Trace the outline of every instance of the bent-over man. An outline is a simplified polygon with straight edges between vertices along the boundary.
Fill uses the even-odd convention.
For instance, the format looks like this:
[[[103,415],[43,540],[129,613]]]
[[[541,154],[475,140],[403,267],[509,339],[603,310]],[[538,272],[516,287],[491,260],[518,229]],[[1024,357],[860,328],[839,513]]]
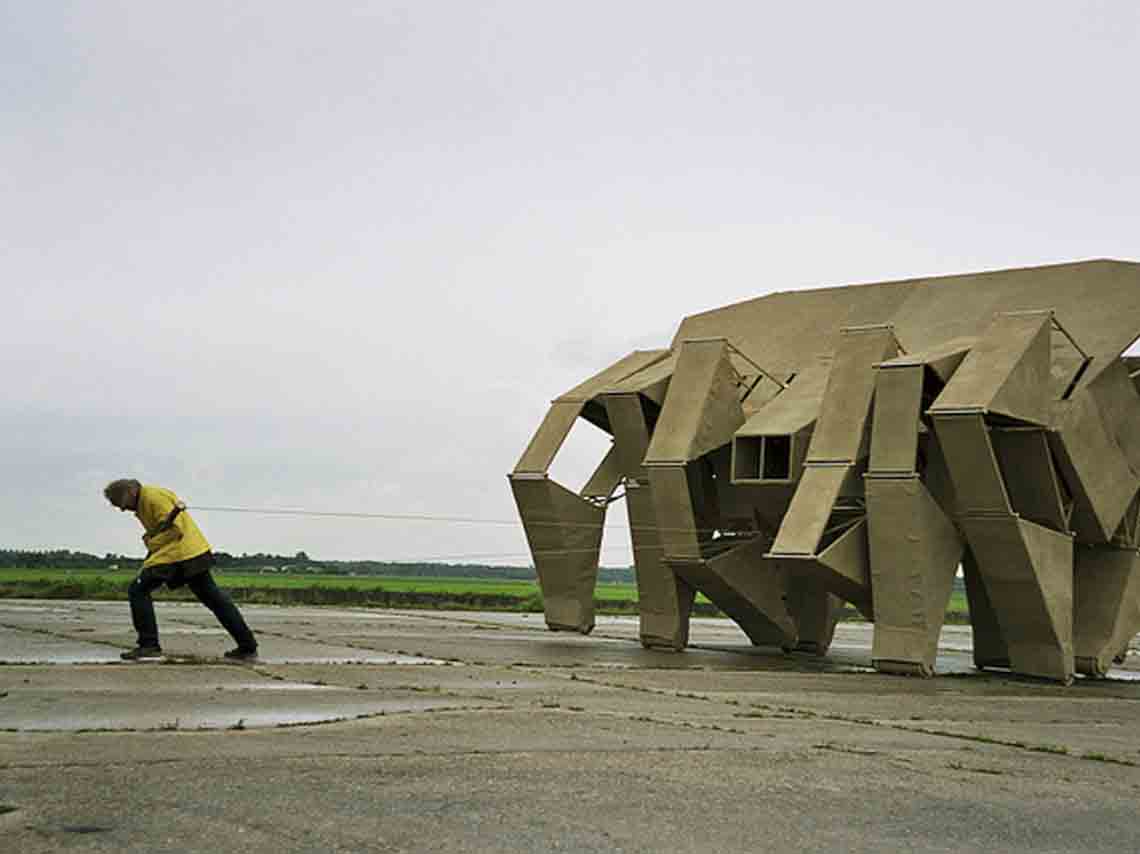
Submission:
[[[210,571],[215,562],[211,547],[183,504],[173,492],[158,486],[144,485],[134,479],[120,479],[107,484],[103,493],[111,504],[121,510],[134,512],[144,529],[143,539],[147,552],[141,571],[128,589],[132,620],[137,634],[137,646],[121,655],[124,660],[159,658],[162,654],[151,592],[165,584],[170,590],[186,585],[204,606],[211,611],[237,644],[236,648],[223,653],[227,659],[250,660],[257,657],[256,639],[232,599],[216,585]]]

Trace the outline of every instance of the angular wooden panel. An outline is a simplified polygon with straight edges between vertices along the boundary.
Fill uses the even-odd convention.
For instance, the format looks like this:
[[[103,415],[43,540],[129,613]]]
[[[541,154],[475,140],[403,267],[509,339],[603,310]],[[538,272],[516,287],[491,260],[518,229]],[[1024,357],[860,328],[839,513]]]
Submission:
[[[616,447],[611,447],[580,492],[581,497],[590,498],[607,499],[612,495],[624,476],[621,467]]]
[[[987,405],[987,409],[990,413],[1047,427],[1050,422],[1050,379],[1052,327],[1050,318],[1043,318],[1039,326],[1027,343],[1023,354]],[[1024,317],[1013,316],[1008,328],[1002,328],[1000,334],[1013,336],[1014,330],[1020,332]],[[1028,331],[1033,328],[1032,323],[1027,323],[1024,328]],[[985,358],[984,348],[979,353],[979,358]]]
[[[876,376],[869,470],[874,473],[883,472],[913,473],[917,460],[918,430],[925,367],[920,365],[878,369]]]
[[[670,352],[667,348],[654,350],[634,351],[557,398],[555,402],[573,402],[584,403],[613,385],[631,379],[640,372],[666,359]]]
[[[850,470],[846,467],[840,466],[806,467],[772,548],[772,553],[778,555],[814,555],[822,537],[832,510]]]
[[[628,477],[640,480],[645,478],[643,463],[650,439],[650,435],[640,395],[633,393],[625,394],[606,394],[600,398],[606,410],[613,434],[615,446],[622,472]]]
[[[926,366],[944,383],[948,381],[977,341],[976,337],[960,337],[899,356],[881,363],[881,368],[890,368],[912,366]]]
[[[1110,541],[1140,485],[1140,474],[1133,471],[1126,455],[1106,426],[1104,415],[1095,397],[1087,389],[1074,395],[1063,408],[1056,431],[1049,436],[1062,473],[1075,498],[1072,526],[1080,541],[1088,543],[1106,543]]]
[[[687,645],[694,591],[665,564],[664,551],[658,531],[650,484],[627,486],[626,499],[632,542],[638,593],[639,621],[639,636],[643,646],[682,649]]]
[[[866,482],[871,581],[875,620],[872,660],[878,670],[929,675],[933,674],[939,637],[964,543],[956,528],[918,479],[894,479],[868,478]]]
[[[867,523],[865,518],[851,525],[820,553],[816,561],[818,565],[817,577],[824,588],[857,607],[869,619],[874,620],[872,596],[872,581],[869,564],[867,533]]]
[[[1068,521],[1062,492],[1044,430],[1010,430],[995,428],[989,433],[1002,472],[1013,511],[1022,517],[1058,531],[1068,531]]]
[[[700,545],[706,533],[700,530],[691,493],[688,473],[685,466],[650,466],[649,471],[649,480],[656,519],[666,559],[696,560],[701,558]]]
[[[1122,652],[1140,629],[1140,557],[1134,549],[1077,546],[1076,550],[1074,628],[1074,651],[1077,671],[1095,676],[1104,676],[1112,665],[1114,657]]]
[[[1129,377],[1129,369],[1123,359],[1115,359],[1088,387],[1088,392],[1095,400],[1107,433],[1121,450],[1127,460],[1131,471],[1140,473],[1140,417],[1140,396],[1133,381],[1140,381],[1140,372],[1134,377]]]
[[[1049,313],[999,314],[960,365],[930,409],[932,415],[967,410],[984,411],[1043,426],[1050,425],[1049,381],[1052,319]]]
[[[993,513],[1009,515],[1012,510],[986,424],[981,413],[947,415],[934,414],[935,431],[952,480],[958,512],[963,515]]]
[[[707,561],[695,562],[670,562],[674,571],[721,609],[741,627],[755,645],[793,646],[797,638],[796,624],[786,609],[786,573],[778,563],[765,559],[766,542],[761,537],[732,549]]]
[[[794,559],[777,559],[777,563],[785,565],[787,572],[787,601],[788,611],[796,623],[798,639],[793,650],[823,656],[829,648],[834,636],[835,629],[843,610],[843,604],[840,598],[824,590],[807,578],[797,575],[797,569],[802,561]]]
[[[534,561],[543,596],[547,626],[553,630],[569,630],[587,633],[594,627],[594,596],[605,511],[554,482],[547,479],[511,477],[510,483]]]
[[[968,546],[963,552],[961,560],[972,631],[972,643],[974,664],[980,669],[995,667],[1005,668],[1010,666],[1009,653],[1007,645],[976,560]]]
[[[740,401],[739,377],[730,363],[728,346],[724,340],[683,341],[676,367],[662,411],[655,426],[645,460],[647,464],[685,463],[731,441],[733,434],[745,421]]]
[[[1071,537],[1015,517],[963,518],[962,524],[984,581],[985,588],[1007,644],[1011,667],[1015,672],[1069,682],[1074,672],[1072,637],[1073,615],[1073,546]]]
[[[834,356],[818,420],[807,457],[809,462],[854,462],[864,454],[867,428],[875,382],[875,364],[898,354],[898,345],[893,333],[888,327],[861,330],[844,330]]]
[[[784,391],[756,411],[737,431],[736,436],[786,435],[796,433],[812,425],[818,417],[823,398],[827,388],[831,362],[815,362],[797,375]]]

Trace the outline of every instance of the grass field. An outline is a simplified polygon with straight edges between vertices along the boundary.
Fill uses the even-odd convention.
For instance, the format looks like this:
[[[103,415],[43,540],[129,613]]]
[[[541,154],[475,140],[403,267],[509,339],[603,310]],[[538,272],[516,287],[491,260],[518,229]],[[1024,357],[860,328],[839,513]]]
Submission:
[[[542,611],[542,599],[537,581],[457,578],[407,578],[383,576],[300,575],[227,572],[213,570],[220,585],[231,591],[237,601],[290,604],[355,604],[397,607],[468,608],[499,610]],[[127,587],[136,574],[131,571],[65,570],[12,568],[0,570],[0,598],[30,598],[125,599]],[[638,594],[634,584],[600,583],[594,588],[596,606],[601,613],[635,613]],[[948,609],[948,620],[960,623],[968,612],[963,591],[954,590]],[[702,594],[697,596],[697,612],[706,615],[716,611]],[[192,598],[186,589],[162,594],[174,598]]]
[[[240,602],[295,604],[352,604],[399,607],[454,608],[542,611],[542,597],[536,581],[522,580],[329,575],[225,572],[214,569],[215,579]],[[132,571],[58,570],[39,568],[0,568],[0,597],[23,598],[125,599],[127,587],[136,574]],[[633,584],[598,584],[595,590],[596,607],[604,613],[632,613],[637,599],[637,589]],[[185,588],[173,592],[164,591],[161,596],[178,599],[193,597]]]
[[[223,587],[264,590],[321,588],[365,591],[378,590],[409,592],[480,594],[525,597],[537,594],[539,589],[536,581],[518,580],[451,578],[408,578],[381,576],[354,576],[334,575],[224,572],[214,568],[213,575]],[[0,569],[0,584],[48,584],[71,583],[99,588],[107,586],[122,586],[124,590],[137,573],[130,571],[101,572],[96,570],[18,569]],[[596,599],[607,601],[637,601],[637,591],[633,584],[597,584]]]

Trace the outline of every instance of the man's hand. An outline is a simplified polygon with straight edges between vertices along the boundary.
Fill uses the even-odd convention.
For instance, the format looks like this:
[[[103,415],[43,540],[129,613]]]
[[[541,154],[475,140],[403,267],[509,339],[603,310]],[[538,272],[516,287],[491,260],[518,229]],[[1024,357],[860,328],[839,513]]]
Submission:
[[[185,504],[178,502],[168,514],[149,536],[155,536],[173,527],[175,520],[179,514],[185,510]]]
[[[179,539],[182,537],[182,532],[176,528],[171,527],[148,535],[143,535],[143,540],[146,545],[149,554],[154,552],[166,545]]]
[[[178,515],[185,510],[185,505],[179,502],[153,531],[143,534],[142,539],[147,548],[149,553],[174,540],[181,537],[181,532],[175,526],[175,521]],[[170,536],[162,536],[165,534],[173,534]]]

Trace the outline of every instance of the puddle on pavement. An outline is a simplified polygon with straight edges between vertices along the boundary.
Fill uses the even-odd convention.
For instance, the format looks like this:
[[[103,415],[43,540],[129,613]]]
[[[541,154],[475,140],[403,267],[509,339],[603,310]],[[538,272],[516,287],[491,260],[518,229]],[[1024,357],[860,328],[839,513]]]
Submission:
[[[423,703],[390,703],[323,710],[279,710],[229,714],[224,716],[188,718],[180,723],[179,729],[246,729],[309,725],[315,724],[348,721],[365,717],[420,711],[433,707],[433,704]]]
[[[120,649],[116,648],[98,647],[93,645],[77,644],[73,646],[60,643],[61,644],[48,644],[49,649],[29,649],[0,653],[0,665],[106,664],[105,663],[119,662]]]
[[[127,710],[121,714],[111,715],[104,713],[45,715],[40,711],[33,717],[12,722],[16,731],[33,732],[120,731],[179,732],[210,730],[238,730],[308,725],[349,721],[367,717],[426,711],[443,707],[462,707],[463,702],[429,698],[386,699],[382,700],[346,702],[336,697],[328,697],[325,703],[297,704],[269,709],[242,706],[230,697],[224,707],[211,709],[191,708],[165,711]],[[340,689],[323,686],[311,686],[341,694],[354,689]]]
[[[1113,681],[1140,682],[1140,671],[1112,669],[1108,672],[1106,679],[1101,681]]]
[[[70,613],[75,609],[65,607],[46,605],[20,605],[10,604],[0,607],[0,614],[8,612],[39,613],[51,612],[58,613]]]
[[[7,665],[62,665],[85,664],[104,664],[121,663],[118,654],[109,655],[103,654],[78,654],[72,655],[65,654],[61,655],[20,657],[0,659],[0,666]]]
[[[397,665],[426,665],[441,666],[454,664],[448,660],[396,654],[362,653],[336,656],[283,655],[279,656],[261,655],[255,664],[272,664],[276,665],[299,664],[332,665],[340,664]],[[124,664],[120,659],[120,649],[65,649],[59,651],[51,650],[30,650],[26,652],[0,653],[0,665],[35,665]],[[151,662],[128,663],[129,666],[143,666],[147,664],[192,665],[233,664],[219,655],[206,655],[198,656],[169,652],[163,660]]]

